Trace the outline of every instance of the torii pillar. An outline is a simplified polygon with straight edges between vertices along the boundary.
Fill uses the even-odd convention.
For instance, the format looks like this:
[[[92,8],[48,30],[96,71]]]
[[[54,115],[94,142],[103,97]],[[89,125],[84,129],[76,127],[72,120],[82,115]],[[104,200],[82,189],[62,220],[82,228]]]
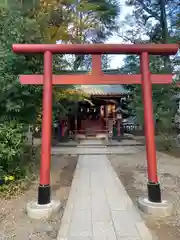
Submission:
[[[166,202],[161,200],[161,193],[160,186],[157,175],[157,167],[155,141],[152,99],[152,84],[168,84],[172,83],[172,74],[159,75],[155,74],[150,74],[149,67],[149,55],[173,55],[177,53],[179,45],[173,44],[100,44],[73,44],[69,45],[63,44],[13,44],[13,51],[16,53],[44,53],[44,75],[24,75],[20,76],[20,82],[23,84],[44,84],[43,103],[42,141],[41,154],[40,181],[38,193],[38,202],[30,203],[27,207],[30,217],[37,218],[46,217],[56,209],[59,209],[60,205],[51,200],[50,195],[50,167],[51,151],[52,107],[52,84],[64,84],[69,85],[88,84],[142,84],[144,111],[145,134],[146,140],[146,152],[148,171],[148,198],[139,198],[139,206],[141,210],[160,215],[162,213],[168,215],[172,207]],[[93,56],[92,73],[84,74],[66,75],[52,76],[52,54],[90,54]],[[101,68],[101,54],[135,54],[140,56],[141,60],[141,74],[138,75],[104,74]]]

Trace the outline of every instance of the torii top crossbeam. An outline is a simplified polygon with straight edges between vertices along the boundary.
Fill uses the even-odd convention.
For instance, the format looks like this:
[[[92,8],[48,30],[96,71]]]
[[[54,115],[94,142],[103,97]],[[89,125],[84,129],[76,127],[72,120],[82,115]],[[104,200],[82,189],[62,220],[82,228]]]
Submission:
[[[17,44],[13,44],[12,48],[15,53],[43,53],[47,51],[49,51],[54,54],[108,54],[134,54],[138,55],[144,52],[146,52],[152,55],[173,55],[177,53],[179,46],[178,44],[67,44]]]
[[[52,54],[92,54],[92,72],[89,74],[85,74],[63,75],[53,75],[52,83],[55,84],[94,84],[141,84],[141,75],[124,75],[120,74],[116,75],[113,74],[109,75],[103,73],[101,67],[101,54],[131,54],[142,55],[143,53],[147,53],[153,55],[173,55],[177,53],[179,45],[175,44],[13,44],[12,48],[15,53],[27,53],[44,54],[49,51]],[[20,75],[20,82],[23,84],[43,84],[44,75]],[[172,82],[172,74],[160,76],[161,75],[151,75],[151,82],[155,84],[168,84]]]

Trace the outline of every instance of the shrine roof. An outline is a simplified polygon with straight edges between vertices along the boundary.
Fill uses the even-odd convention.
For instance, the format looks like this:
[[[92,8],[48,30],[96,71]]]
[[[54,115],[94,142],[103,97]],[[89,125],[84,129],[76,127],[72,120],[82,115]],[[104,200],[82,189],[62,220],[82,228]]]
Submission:
[[[56,71],[60,74],[67,74],[69,75],[74,74],[72,75],[77,74],[86,74],[92,71],[90,70],[91,71],[83,70],[62,70],[64,69],[59,70],[57,65],[56,67]],[[101,71],[105,74],[116,74],[114,75],[118,74],[121,74],[120,70],[118,69],[104,69]]]
[[[115,96],[126,95],[130,92],[123,87],[123,85],[81,85],[76,88],[79,89],[84,92],[91,95],[106,96]]]

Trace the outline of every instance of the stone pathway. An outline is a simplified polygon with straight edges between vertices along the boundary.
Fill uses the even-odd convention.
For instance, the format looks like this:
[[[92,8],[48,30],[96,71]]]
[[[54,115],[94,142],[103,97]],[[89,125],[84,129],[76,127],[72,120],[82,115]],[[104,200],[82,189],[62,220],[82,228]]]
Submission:
[[[99,155],[103,154],[108,155],[119,155],[134,154],[139,152],[138,148],[134,146],[129,146],[131,145],[120,147],[123,145],[119,146],[106,146],[103,140],[82,140],[80,145],[79,145],[76,147],[60,147],[58,146],[52,147],[52,155],[90,155],[94,154]]]
[[[57,240],[148,240],[153,239],[150,233],[126,192],[124,187],[117,176],[110,163],[106,155],[80,155],[76,169],[69,196],[62,220]],[[86,153],[92,149],[84,149]]]
[[[65,147],[67,148],[60,147],[62,148],[56,147],[52,147],[52,155],[60,155],[58,156],[65,155],[102,155],[102,154],[109,155],[130,155],[138,153],[139,151],[137,148],[128,146],[123,147],[119,146],[113,147],[100,147],[94,146],[88,147],[83,146],[81,147]]]

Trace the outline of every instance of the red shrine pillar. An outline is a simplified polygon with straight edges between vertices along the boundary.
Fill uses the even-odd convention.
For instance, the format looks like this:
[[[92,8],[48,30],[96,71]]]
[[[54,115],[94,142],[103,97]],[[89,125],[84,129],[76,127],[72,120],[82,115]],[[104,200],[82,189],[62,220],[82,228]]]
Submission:
[[[41,153],[40,174],[40,182],[38,190],[38,204],[44,205],[50,203],[51,199],[50,198],[50,191],[51,193],[50,186],[50,168],[51,152],[51,148],[52,126],[52,54],[49,50],[44,53],[44,79],[43,100],[43,108],[42,129],[42,138]]]
[[[145,135],[146,141],[146,155],[147,159],[148,175],[148,197],[149,201],[154,202],[161,202],[161,194],[160,185],[158,181],[157,172],[156,150],[155,141],[154,121],[153,114],[152,93],[152,86],[150,78],[149,63],[149,56],[147,52],[145,52],[141,54],[141,62],[142,84],[142,92],[143,96],[144,112]]]

